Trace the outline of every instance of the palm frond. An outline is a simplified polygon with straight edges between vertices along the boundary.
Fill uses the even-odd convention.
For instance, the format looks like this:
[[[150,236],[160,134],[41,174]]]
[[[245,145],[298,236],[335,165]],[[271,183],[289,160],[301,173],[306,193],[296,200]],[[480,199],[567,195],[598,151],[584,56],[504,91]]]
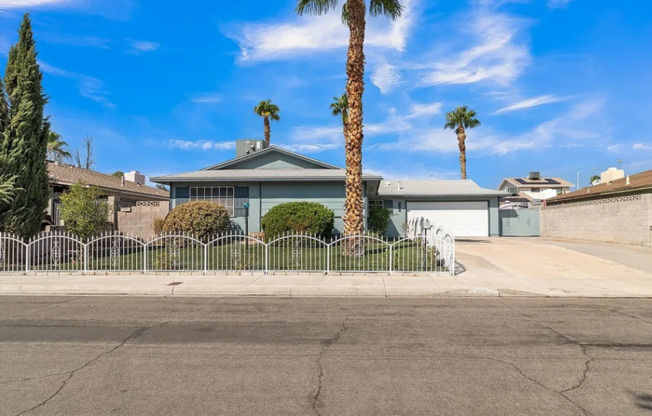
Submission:
[[[298,15],[309,14],[318,15],[326,14],[329,10],[334,9],[338,2],[338,0],[298,0],[297,3],[296,11]]]
[[[394,20],[401,16],[404,9],[399,0],[371,0],[369,4],[369,9],[370,15],[375,16],[380,15],[384,15]]]

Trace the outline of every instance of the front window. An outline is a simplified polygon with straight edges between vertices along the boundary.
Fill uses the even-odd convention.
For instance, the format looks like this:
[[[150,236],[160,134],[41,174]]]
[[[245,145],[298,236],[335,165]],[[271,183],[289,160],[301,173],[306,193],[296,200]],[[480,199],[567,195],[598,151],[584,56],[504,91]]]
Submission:
[[[539,188],[531,188],[531,192],[541,192],[541,189]]]
[[[190,187],[190,201],[210,201],[218,203],[226,208],[230,217],[233,217],[234,213],[234,187]]]

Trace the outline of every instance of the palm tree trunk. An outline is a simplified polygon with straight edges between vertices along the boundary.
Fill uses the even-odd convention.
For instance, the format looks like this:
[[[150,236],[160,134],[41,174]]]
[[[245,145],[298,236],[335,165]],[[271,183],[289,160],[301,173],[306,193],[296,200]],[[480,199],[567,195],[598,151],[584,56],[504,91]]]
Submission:
[[[363,121],[362,98],[364,87],[364,64],[365,59],[363,50],[365,31],[365,0],[347,0],[347,9],[349,18],[348,23],[350,31],[350,36],[346,67],[347,77],[346,91],[348,99],[348,115],[347,132],[345,136],[346,178],[345,184],[346,194],[344,221],[344,235],[359,235],[364,232],[362,166]]]
[[[268,116],[264,116],[264,129],[265,143],[265,147],[268,147],[270,144],[270,139],[271,131],[269,118]]]
[[[458,142],[460,155],[459,158],[460,162],[461,176],[462,179],[466,179],[467,175],[466,168],[466,149],[465,142],[466,136],[464,127],[461,124],[458,128],[457,133]]]

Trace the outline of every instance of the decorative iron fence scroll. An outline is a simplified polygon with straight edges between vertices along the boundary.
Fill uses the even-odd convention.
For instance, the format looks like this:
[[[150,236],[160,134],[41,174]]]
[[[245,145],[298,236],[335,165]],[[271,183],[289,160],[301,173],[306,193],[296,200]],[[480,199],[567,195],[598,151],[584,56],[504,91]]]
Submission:
[[[369,234],[328,238],[305,234],[288,234],[263,240],[242,234],[224,234],[204,240],[182,233],[160,235],[148,241],[117,233],[106,233],[85,241],[64,232],[40,233],[26,242],[12,234],[0,233],[0,273],[51,272],[69,273],[74,272],[141,272],[181,272],[211,274],[216,272],[307,273],[315,272],[326,273],[446,273],[454,275],[455,265],[455,237],[439,228],[433,235],[392,239]]]

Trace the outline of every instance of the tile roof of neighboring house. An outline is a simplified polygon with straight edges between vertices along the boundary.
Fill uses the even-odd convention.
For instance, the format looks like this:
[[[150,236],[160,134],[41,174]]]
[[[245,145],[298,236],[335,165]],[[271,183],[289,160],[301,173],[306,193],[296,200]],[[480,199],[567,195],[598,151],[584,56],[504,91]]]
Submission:
[[[606,183],[589,187],[576,191],[551,198],[547,200],[547,204],[554,204],[606,195],[642,190],[652,190],[652,170],[648,170],[640,173]],[[629,185],[627,182],[629,178]]]
[[[506,192],[483,188],[479,186],[472,180],[402,180],[383,180],[379,186],[378,193],[379,196],[404,196],[408,197],[445,196],[506,196],[511,195]]]
[[[499,187],[501,189],[506,181],[511,185],[518,188],[526,187],[529,188],[533,187],[538,188],[552,188],[569,187],[573,186],[573,184],[563,179],[556,177],[549,178],[532,179],[524,178],[505,178]]]
[[[125,194],[131,194],[135,196],[146,196],[150,198],[165,199],[169,199],[169,192],[149,186],[140,186],[133,182],[125,180],[122,186],[122,179],[114,176],[65,164],[60,164],[48,161],[47,166],[50,183],[66,185],[72,185],[80,181],[88,185],[93,185],[105,190],[109,191],[113,190]]]
[[[333,169],[302,169],[232,169],[210,170],[203,170],[151,178],[151,180],[159,183],[184,182],[223,181],[240,182],[263,181],[283,181],[290,180],[295,181],[318,180],[344,180],[346,176],[346,172],[343,168]],[[368,180],[380,180],[381,177],[374,175],[363,174],[363,179]]]

